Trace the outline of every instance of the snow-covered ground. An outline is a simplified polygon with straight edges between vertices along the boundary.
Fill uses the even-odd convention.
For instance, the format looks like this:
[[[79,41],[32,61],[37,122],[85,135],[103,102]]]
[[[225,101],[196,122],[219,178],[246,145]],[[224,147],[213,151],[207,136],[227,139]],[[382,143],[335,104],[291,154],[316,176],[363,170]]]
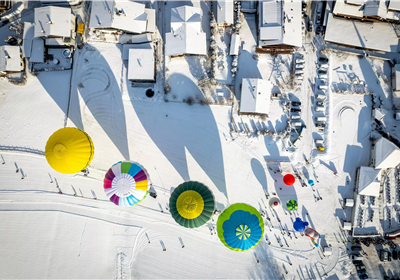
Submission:
[[[372,96],[329,93],[329,124],[324,136],[329,146],[325,153],[316,153],[313,139],[320,137],[313,125],[312,99],[313,91],[311,85],[315,82],[317,53],[312,50],[309,32],[305,39],[306,43],[300,52],[307,57],[304,82],[296,88],[288,84],[293,56],[260,54],[257,60],[253,58],[257,36],[255,14],[244,14],[240,31],[241,45],[234,94],[239,101],[241,78],[261,78],[272,81],[274,89],[283,93],[284,98],[271,100],[271,111],[268,119],[237,115],[238,103],[234,101],[232,106],[185,104],[184,99],[205,95],[198,86],[198,81],[207,71],[207,57],[191,56],[168,58],[165,62],[167,80],[171,90],[165,99],[163,81],[141,87],[132,87],[127,78],[127,64],[122,59],[121,44],[90,43],[75,52],[73,69],[66,71],[42,72],[34,76],[28,73],[26,85],[15,85],[0,79],[0,151],[4,164],[0,164],[0,238],[3,242],[0,252],[0,278],[58,278],[209,279],[213,278],[238,279],[349,279],[355,271],[348,257],[345,242],[348,236],[341,229],[341,220],[350,220],[351,208],[341,209],[344,199],[353,197],[356,167],[369,164]],[[214,216],[206,225],[196,229],[183,228],[173,220],[168,210],[169,197],[175,187],[187,180],[200,181],[209,187],[215,196],[217,209],[221,211],[237,202],[247,203],[266,213],[272,221],[265,220],[265,237],[254,250],[242,253],[231,251],[220,242],[215,231],[218,215]],[[81,174],[67,175],[55,172],[47,163],[43,153],[47,139],[55,131],[65,126],[79,127],[89,134],[95,146],[95,153],[87,178]],[[105,172],[115,163],[125,159],[139,162],[147,169],[158,196],[146,198],[140,205],[130,208],[118,207],[107,200],[102,185]],[[389,88],[375,73],[387,69],[386,62],[350,56],[344,58],[330,54],[329,84],[347,83],[356,77],[368,84],[368,89],[383,99],[385,108],[390,109]],[[302,119],[306,126],[294,150],[285,139],[258,135],[253,131],[265,129],[276,132],[286,128],[287,117],[281,102],[290,100],[302,102]],[[208,3],[169,1],[165,4],[164,31],[169,32],[170,8],[188,4],[202,7],[203,29],[209,39]],[[301,218],[320,234],[319,249],[312,244],[309,238],[294,232],[292,224],[296,216]],[[298,200],[298,210],[291,214],[281,208],[272,213],[266,195],[279,197],[284,205],[290,199]],[[305,187],[297,180],[293,186],[283,185],[283,175],[296,172],[304,181],[311,179],[317,184]],[[334,255],[324,257],[321,248],[331,245]],[[156,92],[153,98],[146,97],[145,92],[150,87]],[[248,134],[232,132],[232,124]],[[219,88],[226,91],[224,98],[230,95],[228,88]],[[28,176],[21,180],[21,172]],[[373,278],[380,279],[380,272]]]

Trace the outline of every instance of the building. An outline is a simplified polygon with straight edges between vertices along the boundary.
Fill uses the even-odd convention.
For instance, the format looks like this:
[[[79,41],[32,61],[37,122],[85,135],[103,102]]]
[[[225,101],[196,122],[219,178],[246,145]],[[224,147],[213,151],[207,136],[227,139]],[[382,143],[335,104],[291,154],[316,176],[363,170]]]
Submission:
[[[176,56],[188,54],[206,55],[206,34],[201,31],[201,9],[199,8],[187,6],[176,7],[171,9],[171,32],[166,34],[166,39],[165,52],[167,56]]]
[[[75,45],[75,40],[76,36],[75,29],[75,24],[76,18],[71,12],[71,8],[58,7],[52,6],[45,6],[47,7],[35,8],[34,13],[34,38],[43,38],[45,41],[45,45],[52,46],[60,46]]]
[[[240,114],[246,113],[266,115],[269,115],[270,95],[271,95],[272,83],[268,81],[260,79],[254,79],[246,78],[242,80],[241,96],[240,103]]]
[[[351,20],[334,17],[332,14],[329,14],[325,37],[324,36],[325,41],[348,47],[375,51],[390,52],[397,52],[399,40],[393,26],[389,23],[374,21],[376,22],[364,22],[357,20]],[[342,31],[346,29],[346,33]],[[385,37],[385,41],[381,39]]]
[[[23,63],[21,60],[20,47],[18,46],[10,46],[6,45],[8,46],[0,46],[0,75],[4,75],[8,72],[19,72],[23,70]]]
[[[399,96],[400,98],[400,64],[395,64],[393,68],[392,69],[392,89],[394,94]]]
[[[393,168],[400,164],[400,149],[393,143],[387,139],[382,137],[373,144],[371,155],[372,161],[373,166],[377,169],[382,169]]]
[[[302,14],[301,1],[291,1],[285,0],[281,1],[271,0],[259,1],[258,15],[259,29],[259,38],[258,47],[266,49],[270,51],[289,50],[293,48],[302,46]]]
[[[155,82],[155,65],[154,50],[150,35],[147,39],[144,33],[143,35],[133,36],[138,38],[133,38],[132,41],[137,43],[123,44],[123,49],[122,56],[123,60],[128,61],[128,80],[136,82]]]
[[[377,109],[373,109],[372,114],[375,119],[381,122],[382,122],[384,118],[387,113],[387,111],[385,109],[381,108],[375,108]]]
[[[103,0],[101,1],[92,1],[92,6],[91,10],[89,28],[99,29],[103,31],[116,32],[122,31],[128,33],[138,34],[147,32],[151,33],[155,32],[155,9],[146,9],[144,4],[129,1],[117,0]]]
[[[230,53],[230,55],[237,55],[239,54],[240,40],[240,35],[235,33],[231,35]]]
[[[333,14],[337,16],[348,18],[357,19],[364,21],[376,21],[399,22],[398,12],[400,5],[397,0],[390,0],[389,6],[386,5],[386,1],[380,0],[337,0],[334,7]]]
[[[355,204],[352,210],[352,220],[353,236],[363,236],[368,235],[375,236],[382,232],[382,229],[379,218],[379,201],[381,178],[381,170],[378,170],[371,167],[362,166],[357,169],[356,178],[356,187],[354,193],[354,198]]]
[[[217,11],[216,16],[217,14],[217,22],[218,26],[229,26],[233,24],[234,22],[234,5],[233,0],[218,0],[217,3],[216,7]]]

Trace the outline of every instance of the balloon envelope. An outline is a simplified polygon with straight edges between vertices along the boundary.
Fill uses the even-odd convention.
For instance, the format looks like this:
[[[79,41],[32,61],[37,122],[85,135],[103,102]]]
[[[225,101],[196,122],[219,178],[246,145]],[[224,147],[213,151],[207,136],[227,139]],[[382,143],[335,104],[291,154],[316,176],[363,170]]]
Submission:
[[[274,209],[278,208],[281,204],[281,203],[278,197],[272,197],[269,201],[269,203],[270,207]]]
[[[210,218],[213,215],[215,207],[215,200],[212,193],[204,184],[194,181],[190,181],[181,184],[176,188],[171,195],[169,202],[170,212],[175,221],[182,226],[189,228],[196,228],[205,224]]]
[[[83,131],[79,129],[70,127],[66,127],[54,132],[49,138],[46,144],[45,151],[46,160],[53,169],[61,173],[68,174],[76,173],[85,169],[90,163],[94,154],[94,146],[90,137]]]
[[[297,210],[298,206],[297,201],[293,200],[289,200],[286,204],[288,210],[293,211]]]
[[[305,230],[305,226],[308,226],[308,222],[303,222],[300,218],[296,218],[296,220],[293,224],[294,229],[299,232],[303,232]]]
[[[133,206],[143,201],[147,194],[151,184],[149,176],[144,168],[139,164],[129,161],[122,161],[113,165],[106,174],[104,180],[104,189],[107,197],[115,204],[121,206]]]
[[[294,176],[290,174],[286,174],[283,178],[284,183],[287,185],[293,185],[295,181],[295,177]]]
[[[314,182],[311,178],[309,181],[308,179],[308,184],[313,185],[314,185]]]
[[[247,251],[252,249],[258,245],[261,240],[264,233],[264,222],[259,212],[253,207],[243,203],[237,203],[230,206],[223,211],[218,218],[217,227],[218,236],[223,244],[230,249],[236,251]]]

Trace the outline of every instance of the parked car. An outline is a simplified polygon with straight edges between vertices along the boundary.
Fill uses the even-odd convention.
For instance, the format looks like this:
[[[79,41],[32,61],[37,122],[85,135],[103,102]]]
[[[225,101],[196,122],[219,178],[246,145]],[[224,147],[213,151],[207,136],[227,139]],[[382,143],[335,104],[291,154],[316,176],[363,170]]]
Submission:
[[[324,57],[319,57],[318,61],[324,63],[328,63],[329,61],[329,59]]]
[[[307,5],[308,4],[304,1],[302,1],[302,10],[305,11],[306,11]]]
[[[323,31],[323,27],[320,25],[316,27],[316,34],[318,35],[322,35]]]
[[[304,74],[304,70],[300,69],[302,70],[295,70],[295,74],[298,75],[296,74],[303,75]]]
[[[326,95],[321,94],[317,94],[315,97],[318,99],[322,100],[326,99]]]
[[[366,269],[360,269],[362,270],[358,270],[357,273],[359,276],[366,274]]]
[[[328,77],[328,75],[326,74],[319,74],[318,78],[319,76],[319,79],[327,79]]]
[[[320,112],[325,112],[325,107],[317,106],[315,107],[315,111]]]
[[[315,126],[318,127],[325,127],[326,126],[325,123],[316,123]]]
[[[300,106],[301,104],[301,102],[296,101],[292,101],[291,104],[293,106]]]
[[[296,127],[300,127],[304,125],[300,122],[292,122],[291,125]]]
[[[291,119],[294,119],[292,120],[297,119],[301,119],[301,115],[291,115]]]
[[[360,260],[353,260],[353,264],[356,265],[360,265],[364,263]]]
[[[329,65],[325,63],[321,64],[318,66],[320,69],[328,69],[329,67]]]
[[[302,74],[298,75],[298,73],[295,78],[297,80],[303,80],[304,78]]]
[[[274,98],[281,98],[282,96],[282,94],[280,93],[272,93],[271,97],[272,96]]]
[[[315,144],[322,145],[324,144],[324,140],[320,139],[316,139],[315,142]]]
[[[366,269],[365,265],[363,264],[359,264],[357,265],[356,266],[356,270],[359,270]]]
[[[296,61],[296,64],[304,63],[306,61],[303,59],[296,59],[295,63]]]
[[[301,109],[299,108],[291,108],[291,110],[289,111],[294,112],[301,112]]]
[[[383,262],[389,261],[388,260],[388,252],[384,250],[380,250],[380,261]]]
[[[295,67],[297,69],[302,69],[306,66],[303,64],[296,64]]]
[[[356,254],[352,254],[351,256],[350,254],[350,259],[353,260],[358,260],[362,261],[363,260],[363,256]]]
[[[398,260],[398,252],[395,250],[392,251],[392,256],[393,260]]]
[[[308,20],[308,27],[307,31],[310,32],[312,32],[313,28],[313,24],[311,20]]]
[[[317,101],[316,104],[318,106],[325,106],[324,102],[322,101]]]
[[[319,122],[326,122],[327,121],[327,117],[315,117],[315,120]]]
[[[323,69],[318,69],[318,74],[327,74],[327,70]]]
[[[358,277],[362,280],[367,279],[369,279],[368,275],[364,274],[366,275],[362,275]]]
[[[318,89],[323,90],[327,90],[328,88],[328,86],[323,84],[321,85],[320,86],[319,84]]]
[[[392,258],[391,252],[388,252],[388,261],[391,262]]]
[[[360,246],[352,246],[351,249],[353,251],[359,252],[362,251],[362,247]]]

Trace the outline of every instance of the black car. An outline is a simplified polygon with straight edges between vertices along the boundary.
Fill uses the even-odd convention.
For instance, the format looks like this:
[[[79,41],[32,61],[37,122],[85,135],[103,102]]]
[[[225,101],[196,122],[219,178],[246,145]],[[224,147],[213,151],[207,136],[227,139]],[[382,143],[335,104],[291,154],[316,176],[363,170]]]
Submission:
[[[327,71],[323,69],[318,69],[318,74],[327,74]]]
[[[389,251],[388,253],[388,261],[390,262],[392,259],[392,255]]]
[[[301,109],[297,108],[291,108],[291,110],[289,111],[294,112],[301,112]]]
[[[356,265],[360,265],[364,263],[360,260],[353,260],[353,264]]]
[[[351,249],[353,251],[359,252],[362,251],[362,247],[360,246],[352,246]]]
[[[316,27],[316,33],[317,35],[321,35],[323,32],[323,27],[320,25]]]
[[[329,59],[324,57],[319,57],[318,61],[319,59],[319,62],[325,63],[328,63],[329,61]]]
[[[301,102],[292,101],[291,104],[293,106],[300,106],[301,104]]]
[[[363,264],[359,264],[357,265],[356,266],[356,270],[359,270],[366,269],[365,265]]]
[[[322,106],[323,107],[325,105],[323,101],[317,101],[316,104],[318,106]]]
[[[392,255],[393,260],[398,260],[398,252],[395,250],[393,250]]]
[[[304,1],[302,1],[302,6],[303,10],[307,8],[307,3]]]
[[[283,97],[282,96],[282,94],[280,93],[272,93],[272,97],[277,98]]]
[[[325,127],[325,123],[318,123],[314,125],[317,127]]]

